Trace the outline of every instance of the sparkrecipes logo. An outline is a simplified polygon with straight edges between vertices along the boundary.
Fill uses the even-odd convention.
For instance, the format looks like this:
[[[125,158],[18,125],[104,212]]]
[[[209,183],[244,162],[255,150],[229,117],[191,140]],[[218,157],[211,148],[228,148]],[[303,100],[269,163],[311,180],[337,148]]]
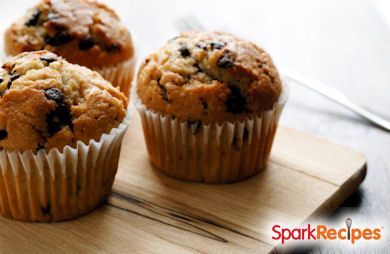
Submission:
[[[317,225],[308,224],[304,227],[299,227],[293,228],[283,227],[279,225],[274,225],[272,228],[272,239],[274,240],[281,241],[283,246],[288,240],[297,241],[321,241],[319,240],[332,241],[339,240],[344,241],[348,241],[352,244],[354,244],[358,241],[379,241],[382,237],[382,232],[384,228],[383,226],[370,228],[368,227],[352,227],[352,218],[347,218],[345,221],[346,226],[338,228],[333,227],[324,225],[323,224]]]

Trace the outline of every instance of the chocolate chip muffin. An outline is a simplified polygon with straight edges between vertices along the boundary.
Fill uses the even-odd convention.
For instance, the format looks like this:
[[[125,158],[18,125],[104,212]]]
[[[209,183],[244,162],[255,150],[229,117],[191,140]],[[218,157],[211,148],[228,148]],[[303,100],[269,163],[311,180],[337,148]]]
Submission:
[[[264,168],[270,151],[278,120],[284,101],[284,89],[277,70],[270,57],[263,49],[253,43],[223,32],[188,32],[170,40],[166,45],[147,57],[139,69],[136,92],[138,108],[143,118],[145,134],[152,162],[166,173],[175,177],[188,180],[221,183],[235,181],[249,177]],[[157,114],[162,122],[158,123],[154,120]],[[149,113],[155,117],[148,117]]]
[[[6,61],[0,70],[0,211],[4,216],[26,221],[55,221],[75,217],[92,209],[103,200],[111,187],[117,168],[121,141],[127,125],[126,114],[127,100],[125,96],[97,73],[87,68],[71,64],[60,57],[48,51],[35,51],[22,53]]]
[[[185,33],[180,36],[169,41],[166,46],[151,54],[144,62],[138,75],[138,84],[137,91],[140,98],[147,108],[166,114],[173,115],[181,120],[203,121],[204,123],[241,120],[261,113],[266,110],[272,109],[281,94],[282,88],[280,77],[269,55],[253,43],[241,40],[229,34],[223,33]]]
[[[108,133],[122,122],[126,114],[127,101],[124,95],[105,80],[97,73],[86,68],[70,64],[55,54],[45,51],[37,51],[30,53],[23,53],[4,63],[0,72],[0,130],[1,134],[0,149],[19,150],[33,150],[57,148],[61,150],[67,145],[74,147],[79,140],[88,143],[91,139],[98,140],[103,133]]]
[[[95,70],[99,72],[114,85],[119,87],[124,93],[128,94],[134,68],[134,51],[130,34],[124,26],[114,11],[105,5],[92,0],[44,0],[28,11],[26,15],[19,19],[6,30],[5,37],[5,52],[9,55],[15,55],[27,51],[32,51],[45,49],[55,53],[63,57],[69,62],[85,66]]]

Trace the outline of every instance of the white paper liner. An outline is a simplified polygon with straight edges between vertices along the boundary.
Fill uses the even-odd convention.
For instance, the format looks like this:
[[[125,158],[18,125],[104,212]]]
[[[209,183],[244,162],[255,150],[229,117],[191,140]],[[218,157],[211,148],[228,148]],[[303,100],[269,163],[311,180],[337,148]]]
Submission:
[[[271,149],[280,116],[289,94],[289,88],[285,83],[282,95],[272,110],[264,111],[261,115],[248,118],[243,121],[231,122],[227,121],[220,124],[204,124],[200,122],[183,122],[171,116],[167,116],[147,109],[138,98],[134,87],[132,94],[135,106],[141,117],[147,147],[151,161],[159,170],[168,175],[180,179],[191,181],[211,183],[225,183],[243,180],[256,174],[265,168]]]
[[[135,55],[132,58],[122,63],[112,66],[100,68],[94,68],[93,70],[97,71],[98,72],[107,80],[112,84],[120,89],[120,91],[124,93],[128,99],[129,97],[131,84],[133,77],[135,69],[136,58]]]
[[[72,218],[86,213],[93,209],[102,202],[111,189],[117,169],[122,140],[129,124],[131,112],[128,110],[127,116],[119,126],[111,130],[110,134],[103,134],[99,141],[91,140],[88,145],[80,141],[75,148],[66,146],[61,153],[57,148],[51,149],[48,153],[42,150],[35,154],[30,150],[25,152],[0,150],[0,211],[3,216],[23,221],[38,222],[58,221]]]

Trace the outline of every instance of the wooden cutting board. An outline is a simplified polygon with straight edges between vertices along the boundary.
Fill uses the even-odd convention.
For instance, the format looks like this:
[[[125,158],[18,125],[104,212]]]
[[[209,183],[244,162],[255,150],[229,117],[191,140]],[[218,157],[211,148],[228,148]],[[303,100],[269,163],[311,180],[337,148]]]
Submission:
[[[366,158],[361,154],[349,149],[286,127],[280,127],[277,134],[270,161],[266,170],[251,179],[238,183],[223,185],[209,185],[184,182],[169,178],[154,170],[149,162],[138,115],[134,113],[134,117],[124,140],[120,164],[112,194],[104,205],[95,211],[83,217],[66,222],[47,224],[31,224],[0,218],[0,253],[37,253],[56,252],[89,253],[93,252],[114,253],[191,253],[195,252],[216,253],[241,252],[248,253],[267,253],[272,251],[277,243],[270,238],[272,224],[298,224],[318,216],[328,215],[344,201],[358,186],[364,178],[366,171]]]

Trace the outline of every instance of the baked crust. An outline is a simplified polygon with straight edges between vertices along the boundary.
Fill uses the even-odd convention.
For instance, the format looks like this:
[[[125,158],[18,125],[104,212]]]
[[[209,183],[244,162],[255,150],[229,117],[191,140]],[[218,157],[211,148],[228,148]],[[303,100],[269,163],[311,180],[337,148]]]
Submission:
[[[78,140],[88,143],[91,139],[98,140],[103,133],[108,133],[119,125],[126,115],[127,99],[120,91],[102,78],[98,73],[81,66],[71,64],[51,52],[45,51],[23,53],[5,62],[0,70],[0,149],[6,148],[10,150],[33,150],[57,148],[61,150],[67,145],[74,147]]]
[[[16,55],[22,52],[40,50],[44,49],[55,53],[63,57],[69,62],[93,68],[99,68],[116,65],[133,57],[134,52],[130,33],[121,23],[119,18],[114,11],[105,5],[92,0],[43,0],[8,28],[5,34],[5,52],[9,55]]]
[[[144,105],[149,109],[179,118],[180,120],[201,121],[207,123],[211,122],[234,121],[261,114],[263,111],[271,109],[278,100],[282,90],[281,80],[270,56],[262,49],[253,43],[238,38],[228,33],[214,32],[187,32],[169,41],[166,45],[147,57],[140,67],[137,78],[137,93]]]

